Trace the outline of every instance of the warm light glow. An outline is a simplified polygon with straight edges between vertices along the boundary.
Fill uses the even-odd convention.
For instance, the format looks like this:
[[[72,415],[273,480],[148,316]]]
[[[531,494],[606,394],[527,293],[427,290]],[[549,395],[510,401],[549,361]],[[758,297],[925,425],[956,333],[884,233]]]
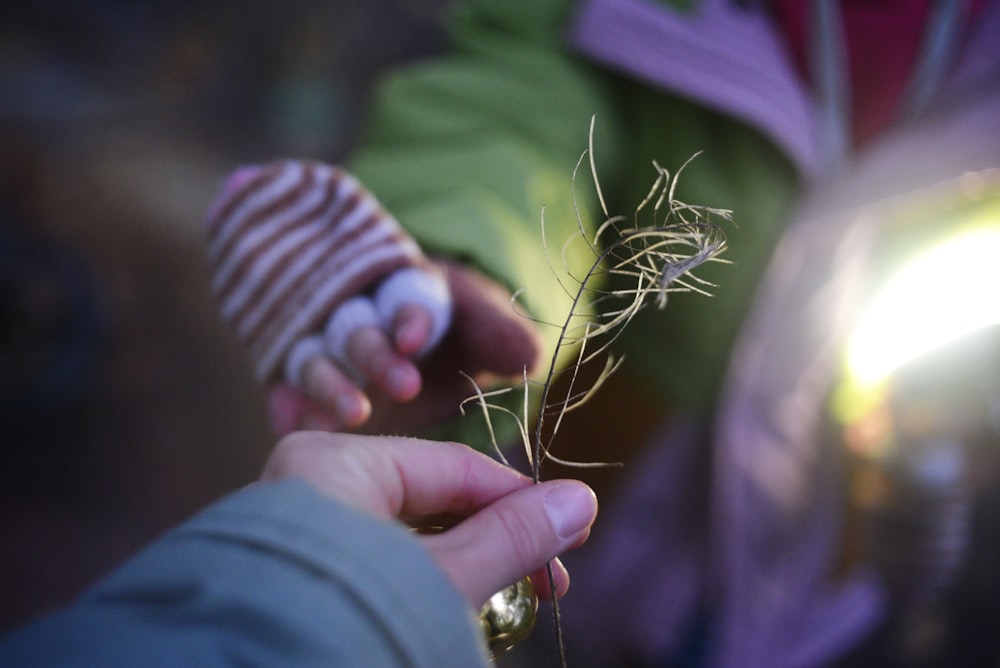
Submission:
[[[849,369],[854,381],[862,386],[877,384],[903,364],[965,334],[1000,322],[1000,228],[983,228],[966,232],[933,248],[904,267],[876,296],[852,338],[848,352]]]

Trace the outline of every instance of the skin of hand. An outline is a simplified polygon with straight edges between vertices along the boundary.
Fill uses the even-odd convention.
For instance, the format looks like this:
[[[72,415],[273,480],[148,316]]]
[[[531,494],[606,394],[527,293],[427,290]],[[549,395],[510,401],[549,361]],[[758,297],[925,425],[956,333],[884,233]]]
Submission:
[[[559,597],[569,588],[569,575],[556,556],[587,541],[597,512],[597,498],[586,484],[573,480],[553,480],[534,485],[529,478],[462,444],[397,437],[381,437],[320,432],[296,432],[280,441],[266,464],[261,478],[263,482],[300,477],[328,496],[378,518],[401,521],[411,526],[442,524],[451,528],[439,533],[418,536],[433,559],[474,609],[478,609],[491,595],[528,574],[532,577],[541,598],[548,598],[550,593],[544,565],[553,560],[553,577]]]
[[[472,377],[482,388],[499,379],[520,379],[526,369],[530,374],[539,361],[541,344],[533,323],[513,309],[509,291],[474,269],[450,262],[435,263],[444,272],[454,302],[451,328],[436,348],[422,360],[415,353],[423,348],[431,329],[430,316],[422,307],[410,304],[400,309],[388,333],[376,327],[361,328],[349,338],[346,352],[352,367],[365,377],[358,383],[330,357],[316,357],[304,367],[302,393],[283,380],[269,390],[269,412],[273,427],[280,436],[297,429],[344,430],[371,433],[409,430],[438,422],[457,412],[459,403],[472,393],[472,387],[460,371]]]

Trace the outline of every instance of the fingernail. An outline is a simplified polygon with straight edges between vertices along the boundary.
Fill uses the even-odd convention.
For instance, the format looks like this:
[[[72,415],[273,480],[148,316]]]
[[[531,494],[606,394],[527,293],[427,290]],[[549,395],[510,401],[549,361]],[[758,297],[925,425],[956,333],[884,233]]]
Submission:
[[[400,353],[406,355],[410,355],[419,351],[423,344],[426,337],[425,328],[421,323],[416,323],[408,321],[397,329],[395,336],[395,344]]]
[[[590,488],[582,484],[566,482],[553,485],[553,489],[544,497],[543,504],[545,511],[556,534],[563,540],[573,538],[592,523],[596,514],[596,497]]]
[[[345,422],[346,426],[353,427],[358,426],[367,420],[370,410],[370,406],[366,398],[354,395],[342,395],[337,397],[336,404],[338,415]]]
[[[413,398],[420,390],[420,376],[410,364],[396,364],[389,371],[387,375],[387,382],[390,392],[397,400],[404,401]]]
[[[359,403],[356,397],[352,396],[337,396],[335,404],[338,415],[345,421],[350,422],[357,419],[357,415],[359,412]]]

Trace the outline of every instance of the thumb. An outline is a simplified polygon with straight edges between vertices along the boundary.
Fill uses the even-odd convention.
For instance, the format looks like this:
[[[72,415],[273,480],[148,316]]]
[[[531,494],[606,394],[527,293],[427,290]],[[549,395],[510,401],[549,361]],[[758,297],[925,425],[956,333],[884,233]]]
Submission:
[[[443,263],[453,301],[452,329],[463,351],[463,355],[476,368],[466,369],[472,373],[483,371],[503,376],[520,376],[526,367],[529,374],[539,361],[542,345],[535,323],[515,310],[511,302],[511,295],[503,286],[475,270],[455,263]]]
[[[582,482],[571,480],[558,480],[525,487],[503,497],[444,533],[422,537],[428,550],[450,579],[474,607],[480,606],[494,593],[523,577],[535,573],[562,552],[580,545],[586,540],[597,513],[597,501],[594,492]]]

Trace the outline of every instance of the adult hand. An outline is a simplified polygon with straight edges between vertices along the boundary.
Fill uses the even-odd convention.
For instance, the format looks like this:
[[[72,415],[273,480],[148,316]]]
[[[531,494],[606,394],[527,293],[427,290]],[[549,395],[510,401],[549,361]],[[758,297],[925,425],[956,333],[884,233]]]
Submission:
[[[282,439],[266,464],[261,479],[265,481],[296,477],[305,479],[324,494],[379,518],[402,521],[412,526],[443,523],[450,528],[440,533],[419,535],[428,552],[474,609],[478,609],[491,595],[527,575],[531,575],[542,599],[550,595],[544,565],[561,553],[585,543],[598,508],[593,490],[577,480],[554,480],[535,485],[527,477],[466,446],[454,443],[318,432],[299,432]],[[553,561],[553,576],[559,596],[569,588],[569,575],[558,560]]]
[[[475,270],[455,263],[437,262],[436,266],[443,272],[452,298],[452,325],[441,342],[424,359],[419,356],[432,334],[432,317],[417,303],[400,308],[389,332],[373,326],[359,328],[346,339],[344,364],[324,355],[314,356],[304,367],[299,390],[283,380],[270,389],[269,408],[272,424],[279,436],[301,428],[331,431],[349,430],[372,433],[409,430],[438,422],[457,412],[459,403],[473,392],[463,372],[485,387],[499,379],[519,379],[527,368],[529,374],[539,360],[541,345],[533,322],[512,310],[509,291]]]

